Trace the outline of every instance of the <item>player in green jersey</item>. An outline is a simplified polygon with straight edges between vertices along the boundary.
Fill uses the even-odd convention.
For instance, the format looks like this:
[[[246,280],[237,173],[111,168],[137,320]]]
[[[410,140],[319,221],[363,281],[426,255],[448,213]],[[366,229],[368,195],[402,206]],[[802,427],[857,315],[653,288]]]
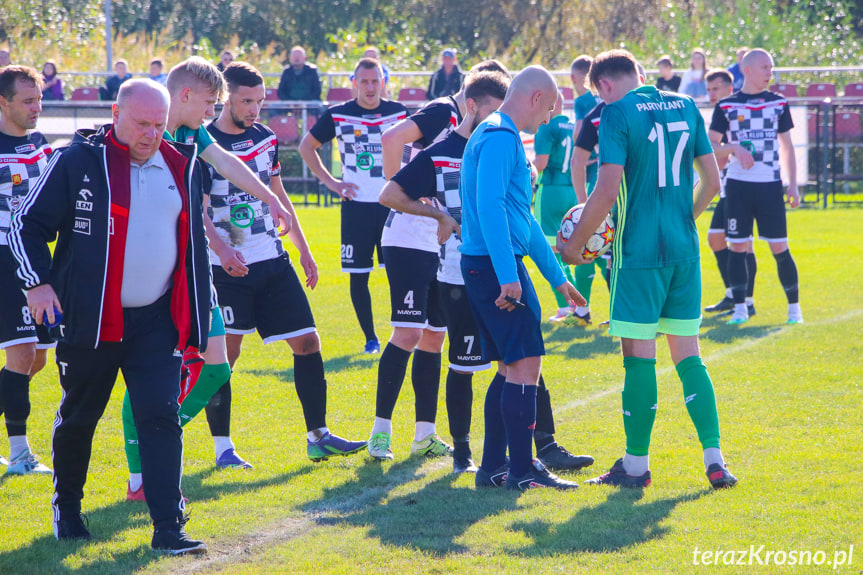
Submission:
[[[656,334],[665,332],[673,360],[682,383],[686,407],[695,426],[704,452],[704,464],[712,488],[732,487],[738,481],[728,470],[719,447],[720,434],[713,384],[699,355],[698,331],[700,326],[700,278],[699,250],[695,219],[719,191],[719,172],[703,119],[691,98],[658,91],[655,87],[642,85],[631,53],[614,49],[597,57],[590,71],[591,82],[607,105],[602,112],[599,137],[600,167],[597,184],[568,243],[557,240],[565,262],[576,264],[587,263],[580,255],[588,237],[615,205],[617,233],[613,245],[610,335],[620,336],[625,370],[622,406],[626,444],[626,455],[615,463],[609,472],[587,483],[641,488],[650,484],[648,450],[657,407],[656,356]],[[693,193],[693,163],[701,178]]]
[[[558,98],[548,123],[540,126],[536,133],[534,145],[535,153],[534,165],[540,174],[534,209],[535,216],[549,242],[553,245],[563,217],[568,210],[577,203],[570,176],[570,158],[572,151],[574,125],[568,116],[563,113],[563,96],[558,92]],[[556,290],[552,288],[557,302],[557,313],[548,320],[556,323],[570,316],[571,310],[564,297]],[[575,283],[569,266],[562,263],[559,254],[554,253],[568,282]]]

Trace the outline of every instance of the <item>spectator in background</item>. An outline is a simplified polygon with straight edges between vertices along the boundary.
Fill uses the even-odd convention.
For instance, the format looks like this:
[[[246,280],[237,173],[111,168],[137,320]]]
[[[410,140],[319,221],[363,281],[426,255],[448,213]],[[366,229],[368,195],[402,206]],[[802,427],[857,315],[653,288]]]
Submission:
[[[433,100],[445,96],[456,94],[461,88],[464,76],[456,61],[456,54],[454,49],[447,48],[442,51],[440,57],[441,67],[431,76],[427,93],[427,100]]]
[[[43,66],[42,71],[43,84],[42,95],[42,100],[64,100],[64,96],[62,82],[58,76],[56,64],[53,60],[47,60]]]
[[[163,61],[160,59],[153,59],[150,63],[149,79],[162,85],[166,86],[167,79],[167,75],[163,71]]]
[[[706,53],[700,48],[695,48],[691,55],[690,66],[684,73],[681,80],[681,86],[679,92],[690,96],[697,101],[707,101],[707,94],[705,76],[707,67],[706,62]]]
[[[216,66],[220,72],[224,72],[224,69],[229,65],[235,60],[236,56],[232,51],[226,49],[222,53],[220,57],[220,61]]]
[[[117,95],[120,87],[124,82],[132,78],[131,74],[127,70],[128,65],[125,59],[118,59],[114,66],[115,75],[107,78],[105,87],[99,87],[99,94],[100,100],[113,101],[117,99]]]
[[[278,99],[283,100],[293,100],[300,101],[321,99],[321,81],[316,66],[307,63],[307,57],[305,49],[300,46],[294,46],[290,53],[290,65],[283,71],[278,88]]]
[[[733,88],[734,92],[740,91],[743,85],[744,79],[742,68],[742,60],[748,49],[747,47],[741,47],[736,52],[736,62],[729,67],[728,70],[732,75],[733,79]]]
[[[673,63],[671,59],[668,55],[664,55],[657,61],[657,65],[660,76],[657,81],[656,84],[657,89],[672,92],[678,92],[680,88],[681,78],[673,73]]]
[[[11,61],[10,52],[7,50],[0,50],[0,69],[10,65]]]

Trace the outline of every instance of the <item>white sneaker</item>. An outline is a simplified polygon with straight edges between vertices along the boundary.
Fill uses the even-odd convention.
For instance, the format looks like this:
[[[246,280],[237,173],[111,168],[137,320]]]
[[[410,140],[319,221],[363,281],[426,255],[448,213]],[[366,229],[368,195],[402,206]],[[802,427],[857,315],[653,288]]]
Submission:
[[[570,316],[571,312],[570,308],[558,308],[556,315],[549,318],[548,321],[554,323],[561,322],[565,320]]]
[[[735,310],[732,315],[730,319],[726,322],[728,326],[729,325],[739,325],[744,323],[748,321],[749,317],[748,313],[745,309],[742,312]]]
[[[370,455],[377,460],[393,460],[393,453],[391,449],[391,434],[384,432],[379,432],[374,434],[373,434],[368,443],[367,447]]]
[[[0,456],[0,465],[8,466],[9,463],[7,459],[1,455]]]
[[[803,324],[804,322],[803,318],[802,313],[803,312],[798,309],[794,310],[789,310],[788,315],[787,324],[793,325],[796,324]]]
[[[26,450],[18,456],[14,458],[9,462],[6,473],[14,475],[41,474],[51,474],[52,470],[38,461],[35,455],[30,450]]]

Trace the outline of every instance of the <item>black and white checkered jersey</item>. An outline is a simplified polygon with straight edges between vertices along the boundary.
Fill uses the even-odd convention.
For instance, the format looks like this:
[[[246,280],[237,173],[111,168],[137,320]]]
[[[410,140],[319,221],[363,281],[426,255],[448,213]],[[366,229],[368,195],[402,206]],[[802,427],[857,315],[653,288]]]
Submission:
[[[410,117],[409,121],[414,122],[422,134],[421,138],[403,148],[402,167],[406,166],[423,150],[436,143],[441,141],[457,127],[461,120],[461,115],[456,101],[448,96],[430,102]],[[440,248],[437,242],[437,222],[431,218],[391,210],[382,235],[382,245],[401,247],[433,252],[438,252]],[[431,196],[432,203],[435,198]]]
[[[393,181],[399,184],[409,196],[415,199],[428,198],[434,200],[461,224],[461,202],[459,194],[459,182],[461,165],[467,139],[455,132],[451,132],[447,137],[422,151],[393,177]],[[447,283],[463,285],[458,247],[461,241],[454,233],[451,238],[441,247],[438,280]],[[436,226],[434,240],[436,244]]]
[[[8,245],[7,235],[9,231],[12,213],[22,204],[26,195],[46,168],[52,149],[43,135],[36,131],[30,131],[27,136],[18,137],[0,133],[0,245]]]
[[[210,168],[213,174],[213,184],[209,194],[209,214],[221,239],[228,245],[242,253],[247,265],[278,257],[285,252],[269,210],[269,206],[254,196],[243,191]],[[240,135],[228,134],[217,129],[214,122],[207,126],[208,132],[221,147],[239,157],[265,186],[269,186],[272,177],[279,177],[281,170],[278,154],[277,136],[267,127],[257,122]],[[210,248],[210,258],[212,265],[221,265],[218,255]]]
[[[407,109],[400,103],[383,99],[377,108],[370,110],[361,107],[355,99],[343,104],[333,106],[326,110],[310,131],[313,137],[323,144],[337,137],[342,166],[342,181],[356,184],[358,188],[356,198],[352,201],[365,202],[378,202],[380,192],[385,182],[383,174],[381,135],[388,127],[407,117]]]
[[[727,178],[749,182],[767,182],[780,180],[779,144],[778,135],[787,132],[793,128],[793,122],[787,100],[782,95],[767,91],[756,94],[746,94],[739,92],[719,101],[714,110],[710,130],[726,134],[730,143],[743,145],[753,154],[754,166],[745,171],[734,157],[728,166]]]
[[[594,152],[599,142],[598,133],[602,109],[606,106],[604,102],[599,102],[585,117],[575,143],[575,146],[590,152]]]

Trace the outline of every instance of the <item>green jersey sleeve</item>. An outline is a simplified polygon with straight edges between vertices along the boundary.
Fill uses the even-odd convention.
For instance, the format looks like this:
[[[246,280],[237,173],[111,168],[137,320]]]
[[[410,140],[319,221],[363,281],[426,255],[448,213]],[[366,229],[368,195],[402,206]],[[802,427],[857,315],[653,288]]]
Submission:
[[[215,143],[209,133],[202,124],[197,130],[193,130],[185,126],[178,127],[174,134],[174,140],[180,143],[191,144],[197,144],[199,153]]]
[[[602,111],[599,129],[599,150],[600,164],[613,164],[625,166],[628,153],[627,147],[628,139],[628,125],[621,109],[617,106],[607,104]]]
[[[553,142],[552,126],[550,124],[546,124],[540,126],[536,133],[534,143],[534,150],[536,155],[546,155],[551,153]]]

